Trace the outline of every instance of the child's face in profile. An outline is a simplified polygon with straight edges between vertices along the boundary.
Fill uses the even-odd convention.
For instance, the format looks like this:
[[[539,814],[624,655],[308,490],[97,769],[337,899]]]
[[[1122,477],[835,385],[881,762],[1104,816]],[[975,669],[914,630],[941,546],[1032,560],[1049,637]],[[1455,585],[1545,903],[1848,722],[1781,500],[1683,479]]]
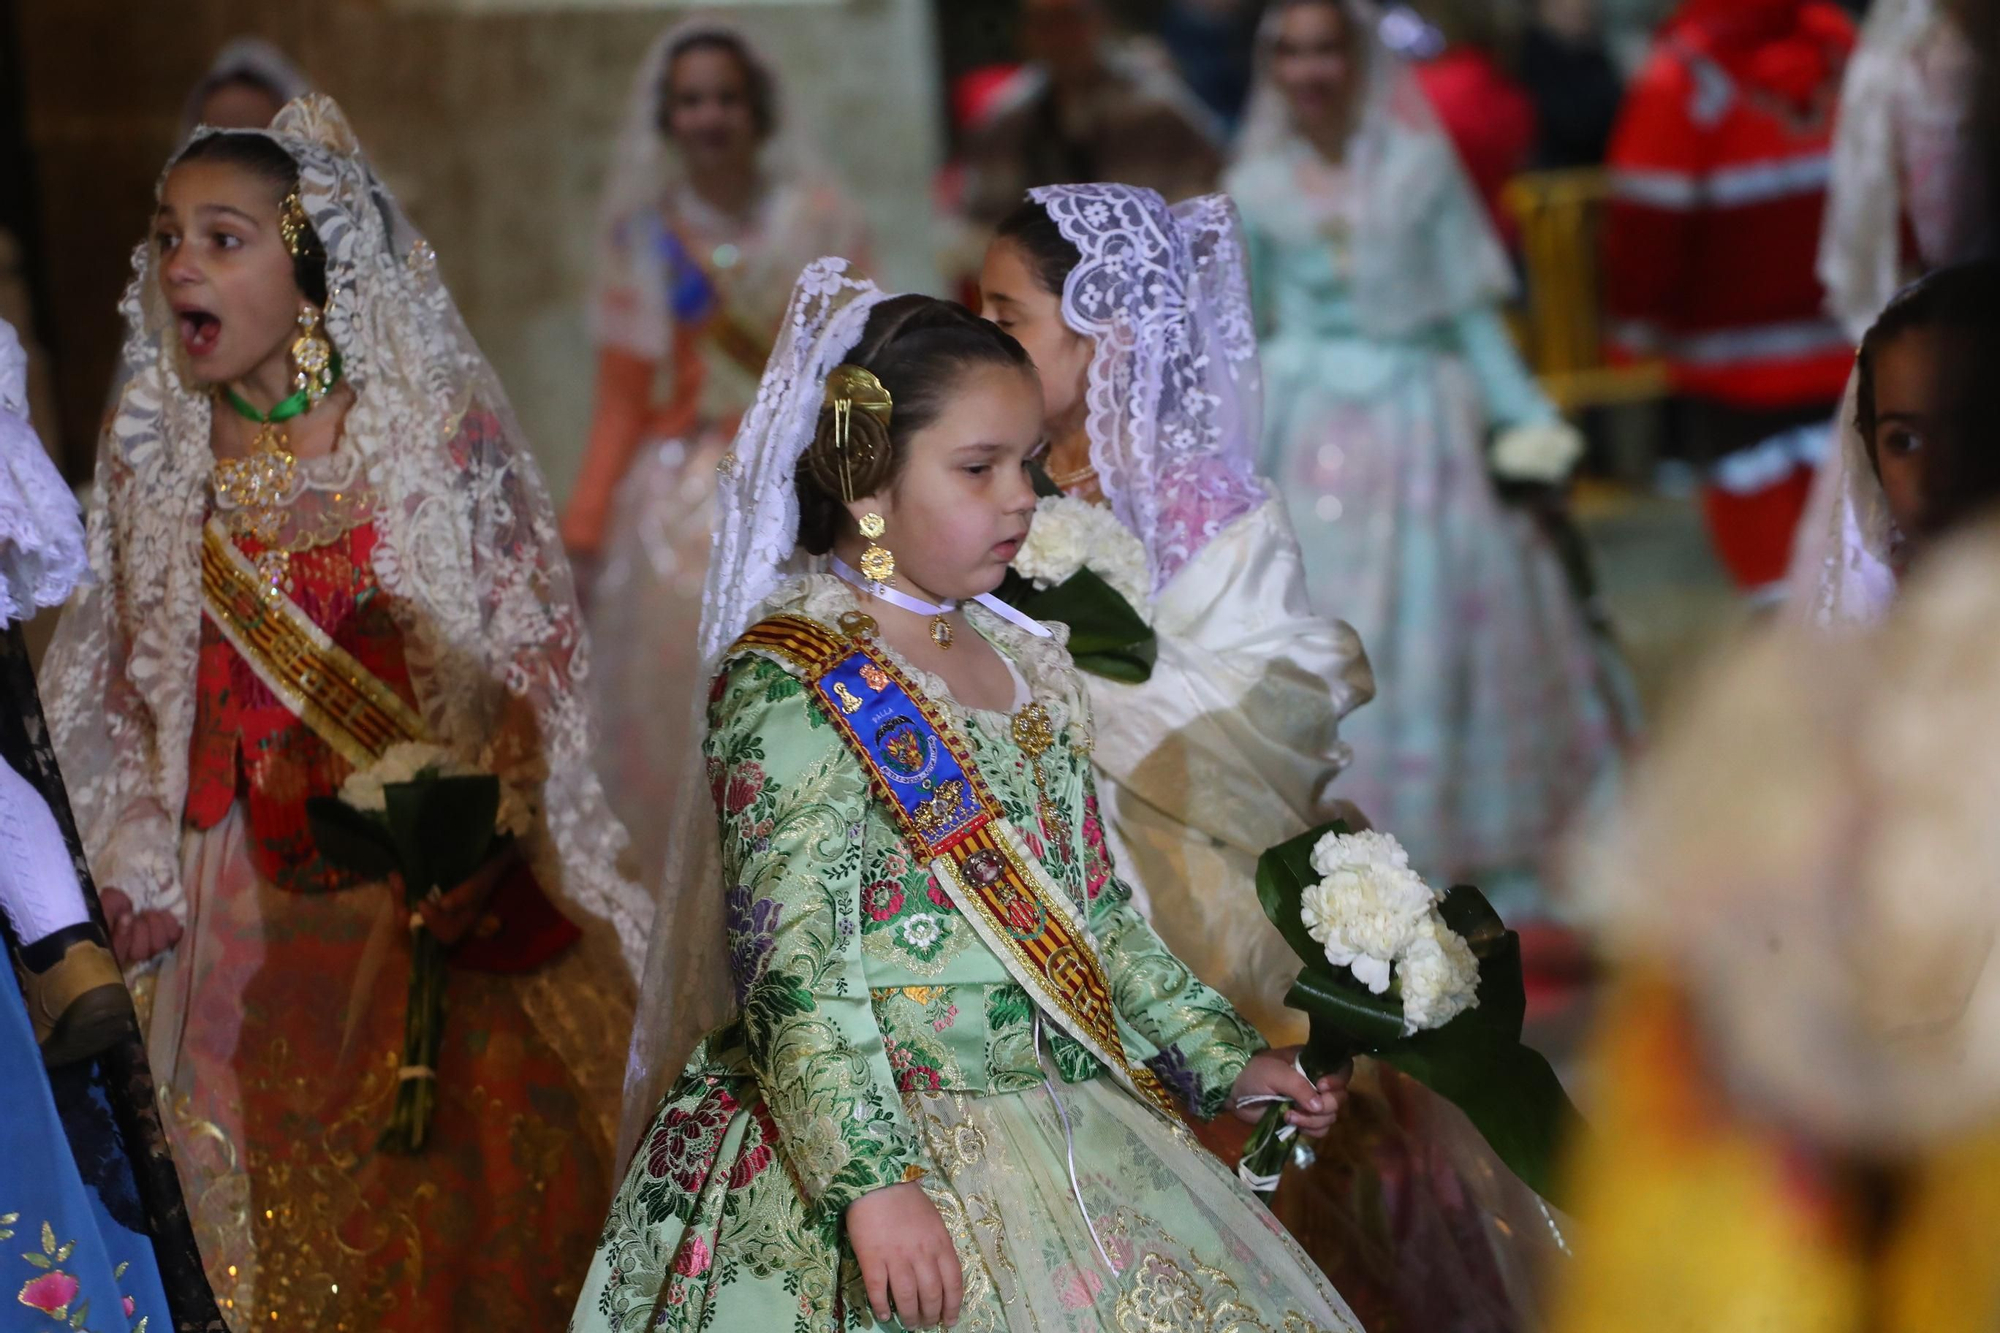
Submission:
[[[1093,341],[1071,330],[1062,315],[1060,294],[1045,289],[1019,244],[1001,237],[990,244],[980,273],[981,315],[1018,340],[1031,356],[1043,393],[1050,430],[1060,430],[1083,401],[1087,374],[1095,349]]]
[[[1922,532],[1927,489],[1940,465],[1941,399],[1938,368],[1943,350],[1940,331],[1920,326],[1907,329],[1873,350],[1871,365],[1875,406],[1873,434],[1867,443],[1893,519],[1907,540],[1916,541]]]
[[[1039,384],[1030,369],[981,364],[961,372],[946,403],[932,423],[912,436],[901,472],[885,494],[865,498],[850,507],[856,515],[873,510],[885,519],[888,533],[882,540],[895,554],[899,579],[928,599],[968,599],[997,589],[1027,534],[1037,501],[1026,465],[1043,438],[1043,404]]]

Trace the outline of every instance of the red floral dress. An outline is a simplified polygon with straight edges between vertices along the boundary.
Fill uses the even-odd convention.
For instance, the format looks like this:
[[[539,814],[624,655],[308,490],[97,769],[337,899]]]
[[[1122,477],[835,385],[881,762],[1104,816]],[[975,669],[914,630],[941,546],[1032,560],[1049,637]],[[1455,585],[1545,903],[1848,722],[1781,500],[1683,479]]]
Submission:
[[[222,822],[239,799],[243,801],[251,858],[259,873],[278,886],[298,892],[320,892],[352,887],[354,882],[317,855],[304,814],[308,798],[335,795],[352,767],[288,709],[205,616],[197,679],[197,715],[191,752],[186,822],[193,829],[211,830]],[[372,569],[376,528],[367,522],[334,543],[290,556],[289,595],[335,642],[416,708],[400,634]],[[251,539],[239,539],[240,548],[254,559],[264,549]]]
[[[407,911],[386,885],[355,883],[318,857],[305,818],[306,799],[336,793],[350,766],[287,709],[205,617],[182,862],[190,922],[158,983],[152,1047],[167,1077],[168,1126],[212,1285],[237,1329],[558,1329],[567,1318],[609,1199],[609,1146],[568,1070],[522,1005],[531,990],[496,972],[453,967],[431,1143],[414,1157],[376,1151],[398,1084],[410,953]],[[377,533],[365,523],[330,543],[290,557],[291,597],[333,640],[414,705],[401,636],[371,563]]]

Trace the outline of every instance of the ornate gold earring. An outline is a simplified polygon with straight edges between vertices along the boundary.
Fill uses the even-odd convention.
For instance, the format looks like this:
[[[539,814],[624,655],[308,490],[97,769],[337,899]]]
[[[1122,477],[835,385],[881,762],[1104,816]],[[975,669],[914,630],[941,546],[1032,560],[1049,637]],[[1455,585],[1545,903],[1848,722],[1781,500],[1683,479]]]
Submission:
[[[864,576],[872,582],[886,584],[895,574],[895,562],[892,552],[878,543],[886,530],[886,523],[879,514],[870,511],[859,519],[859,531],[870,543],[861,555],[859,568]]]
[[[337,380],[332,346],[320,330],[320,312],[308,302],[302,305],[297,320],[300,334],[290,347],[290,357],[295,368],[294,385],[296,390],[305,394],[308,410],[317,405]]]

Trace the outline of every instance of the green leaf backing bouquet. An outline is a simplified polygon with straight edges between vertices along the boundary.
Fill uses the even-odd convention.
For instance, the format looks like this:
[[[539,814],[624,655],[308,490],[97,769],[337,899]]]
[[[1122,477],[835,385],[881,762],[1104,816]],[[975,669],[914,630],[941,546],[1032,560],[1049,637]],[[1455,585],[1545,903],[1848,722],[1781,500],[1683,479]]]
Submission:
[[[1147,605],[1147,563],[1143,545],[1108,508],[1071,497],[1056,495],[1042,497],[1029,533],[997,595],[1037,619],[1064,623],[1071,630],[1069,647],[1079,669],[1119,682],[1138,683],[1150,678],[1157,652],[1156,635],[1140,609]]]
[[[400,874],[410,915],[413,948],[398,1091],[390,1122],[377,1142],[384,1151],[412,1154],[423,1150],[435,1109],[437,1069],[445,1012],[446,947],[422,921],[419,903],[439,900],[501,853],[517,828],[526,825],[521,813],[507,808],[501,782],[493,774],[462,765],[440,747],[422,743],[392,745],[375,764],[350,776],[338,797],[314,797],[307,802],[307,817],[320,853],[332,865],[369,881]]]
[[[1260,859],[1257,879],[1260,904],[1304,965],[1286,1001],[1309,1017],[1311,1034],[1299,1064],[1310,1080],[1335,1071],[1356,1055],[1368,1055],[1401,1071],[1457,1105],[1511,1170],[1541,1195],[1549,1198],[1558,1146],[1580,1120],[1545,1058],[1520,1042],[1525,1006],[1519,943],[1477,889],[1461,886],[1440,895],[1410,869],[1406,851],[1387,833],[1354,832],[1338,821],[1270,849]],[[1293,1128],[1284,1124],[1285,1103],[1272,1105],[1254,1132],[1238,1171],[1247,1185],[1266,1197],[1274,1193],[1292,1149]]]

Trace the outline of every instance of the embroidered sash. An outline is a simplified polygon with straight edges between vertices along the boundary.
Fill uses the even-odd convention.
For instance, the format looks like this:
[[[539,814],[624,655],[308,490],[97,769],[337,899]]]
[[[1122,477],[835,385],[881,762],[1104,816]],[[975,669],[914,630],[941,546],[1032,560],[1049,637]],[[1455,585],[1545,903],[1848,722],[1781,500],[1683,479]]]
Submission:
[[[758,651],[784,659],[797,669],[869,776],[871,789],[960,912],[1040,1007],[1135,1092],[1170,1116],[1179,1117],[1173,1099],[1150,1069],[1129,1062],[1118,1030],[1108,981],[1079,909],[1031,856],[983,780],[963,736],[891,660],[864,641],[844,639],[804,616],[777,616],[750,628],[730,652]]]
[[[431,738],[421,718],[397,693],[337,644],[282,590],[271,585],[226,534],[220,523],[213,519],[204,527],[202,565],[205,614],[279,700],[350,765],[365,769],[392,744]]]
[[[718,306],[714,313],[702,326],[702,332],[716,349],[754,379],[761,376],[772,350],[771,342],[755,333],[726,306]]]
[[[769,336],[761,336],[729,307],[723,283],[671,226],[663,227],[659,241],[669,280],[667,301],[676,321],[699,326],[700,334],[752,379],[760,378],[773,347]]]

